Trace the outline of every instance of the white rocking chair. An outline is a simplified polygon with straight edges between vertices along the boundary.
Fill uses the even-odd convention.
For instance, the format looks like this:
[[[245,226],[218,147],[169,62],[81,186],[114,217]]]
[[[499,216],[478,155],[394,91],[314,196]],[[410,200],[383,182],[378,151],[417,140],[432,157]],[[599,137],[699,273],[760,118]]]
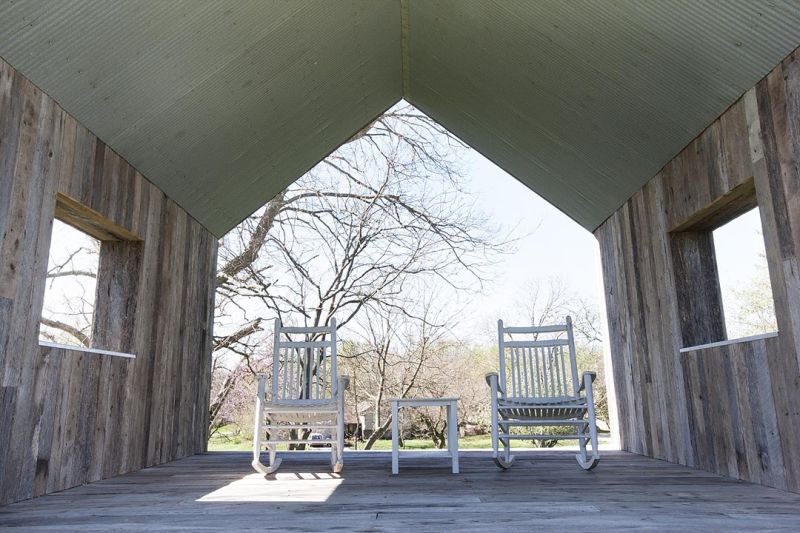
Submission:
[[[599,458],[596,421],[592,387],[597,373],[585,371],[579,382],[571,317],[566,317],[566,324],[537,327],[504,327],[502,319],[498,321],[499,373],[487,374],[486,379],[491,389],[491,402],[493,459],[500,468],[507,469],[512,465],[514,457],[511,453],[511,440],[543,438],[554,440],[578,439],[580,451],[575,458],[582,469],[591,470],[598,464]],[[537,427],[570,426],[575,428],[575,434],[563,435],[512,433],[511,427]],[[587,454],[587,444],[591,440],[591,455]],[[499,444],[503,444],[503,452],[499,454]]]
[[[294,444],[311,444],[331,447],[331,465],[334,472],[341,472],[343,465],[344,431],[344,395],[350,379],[346,376],[337,377],[336,322],[332,319],[329,327],[282,327],[280,320],[276,318],[275,325],[271,397],[267,400],[266,393],[267,376],[259,376],[256,402],[252,466],[260,473],[271,474],[278,470],[282,460],[277,457],[277,445]],[[266,466],[260,462],[261,445],[264,435],[270,463]],[[308,440],[312,434],[319,439]]]

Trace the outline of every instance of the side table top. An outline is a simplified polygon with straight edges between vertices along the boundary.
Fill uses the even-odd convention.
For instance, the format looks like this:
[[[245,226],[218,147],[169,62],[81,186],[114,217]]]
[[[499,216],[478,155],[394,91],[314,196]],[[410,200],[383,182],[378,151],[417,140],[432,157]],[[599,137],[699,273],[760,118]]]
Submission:
[[[433,405],[440,404],[455,402],[459,400],[459,397],[441,397],[439,398],[432,397],[428,398],[391,398],[390,401],[400,404],[408,403],[409,404],[413,403],[416,404],[429,404]]]

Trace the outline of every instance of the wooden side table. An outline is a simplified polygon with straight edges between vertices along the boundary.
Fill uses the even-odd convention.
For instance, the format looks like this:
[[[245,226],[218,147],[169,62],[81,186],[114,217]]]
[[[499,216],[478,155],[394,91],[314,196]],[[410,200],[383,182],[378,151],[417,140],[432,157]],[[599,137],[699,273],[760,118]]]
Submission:
[[[458,447],[458,429],[457,406],[458,398],[392,398],[391,402],[392,410],[392,474],[396,475],[399,471],[399,457],[400,453],[399,446],[399,410],[403,408],[426,407],[445,407],[447,411],[448,428],[447,439],[448,450],[442,453],[452,458],[452,473],[459,474]]]

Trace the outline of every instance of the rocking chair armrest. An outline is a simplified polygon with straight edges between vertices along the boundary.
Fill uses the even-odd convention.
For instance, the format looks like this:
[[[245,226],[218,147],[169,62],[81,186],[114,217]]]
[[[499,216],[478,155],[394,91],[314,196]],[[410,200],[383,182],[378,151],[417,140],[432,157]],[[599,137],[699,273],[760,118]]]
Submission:
[[[590,377],[590,387],[597,378],[597,373],[593,371],[587,371],[582,374],[582,376],[579,389],[579,393],[586,389],[586,377]]]
[[[488,386],[492,388],[492,382],[494,381],[496,385],[498,393],[503,396],[505,394],[500,385],[499,380],[499,374],[496,372],[490,372],[485,375],[485,379]]]
[[[259,393],[261,394],[263,399],[267,386],[268,376],[265,374],[257,374],[257,385]]]

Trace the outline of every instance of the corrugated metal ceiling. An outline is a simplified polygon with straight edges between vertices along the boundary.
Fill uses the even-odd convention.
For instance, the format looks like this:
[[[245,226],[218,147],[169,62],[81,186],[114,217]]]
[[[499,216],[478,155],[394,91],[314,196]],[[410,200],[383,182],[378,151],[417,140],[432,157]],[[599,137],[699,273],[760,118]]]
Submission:
[[[437,2],[409,1],[409,91],[405,98],[589,229],[597,227],[694,137],[800,43],[800,2],[715,1],[503,0],[472,2],[438,0]]]
[[[18,3],[0,2],[0,55],[26,75],[218,236],[250,214],[401,97],[399,6],[395,0],[326,2],[170,0],[74,0],[68,1],[28,0]]]
[[[776,2],[690,0],[654,1],[574,0],[491,0],[210,1],[29,0],[22,2],[0,1],[0,55],[24,73],[217,235],[222,234],[307,170],[364,124],[403,96],[589,229],[596,227],[711,121],[800,42],[800,1]]]

